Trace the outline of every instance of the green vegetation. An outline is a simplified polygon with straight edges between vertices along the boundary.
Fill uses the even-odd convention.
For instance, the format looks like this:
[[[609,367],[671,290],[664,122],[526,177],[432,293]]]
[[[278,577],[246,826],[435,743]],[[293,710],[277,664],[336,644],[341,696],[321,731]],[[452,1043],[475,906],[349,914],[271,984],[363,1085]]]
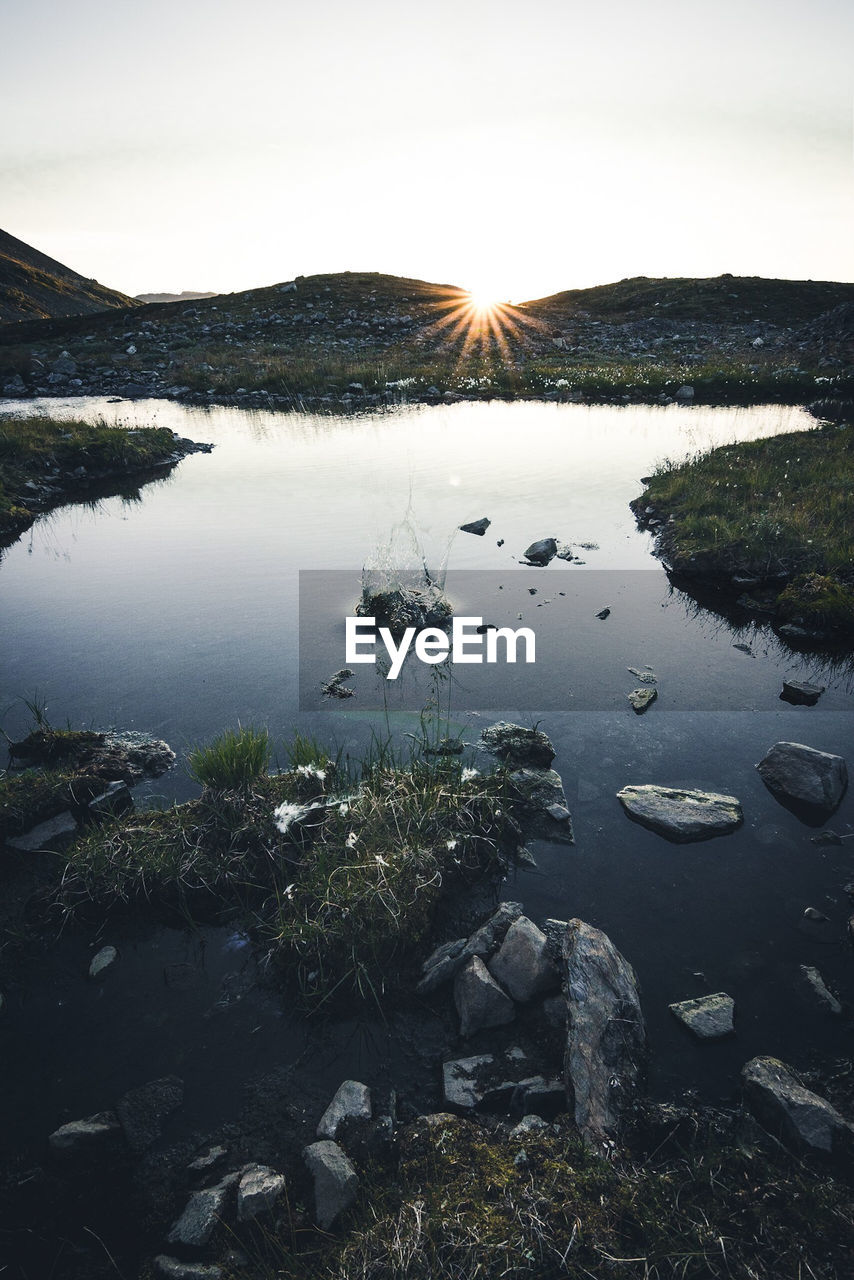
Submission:
[[[174,456],[176,445],[172,432],[164,428],[141,428],[132,431],[102,423],[62,422],[45,417],[0,419],[0,539],[15,537],[34,520],[36,511],[61,500],[80,487],[81,478],[73,473],[83,467],[88,479],[129,475],[161,464]]]
[[[854,630],[854,427],[829,425],[824,428],[714,449],[683,464],[661,466],[633,507],[640,512],[654,506],[657,518],[673,518],[659,530],[659,551],[680,574],[729,586],[734,574],[767,583],[778,581],[763,600],[781,618],[810,628]]]
[[[259,1239],[254,1262],[229,1276],[301,1280],[495,1280],[499,1277],[591,1280],[614,1275],[634,1280],[837,1280],[849,1274],[854,1228],[850,1188],[817,1169],[804,1167],[747,1126],[740,1134],[734,1117],[696,1117],[690,1141],[675,1141],[676,1123],[656,1129],[657,1140],[610,1162],[588,1152],[567,1120],[513,1139],[466,1120],[443,1115],[419,1119],[401,1134],[394,1157],[370,1169],[343,1233],[320,1239],[293,1231],[290,1237]]]
[[[257,940],[281,961],[283,972],[311,1002],[353,992],[363,997],[381,991],[391,963],[405,964],[429,930],[447,884],[497,871],[518,845],[519,828],[511,815],[515,797],[503,771],[482,775],[447,757],[392,762],[387,750],[375,749],[356,778],[320,753],[310,740],[297,737],[289,753],[298,762],[282,774],[265,774],[270,748],[266,733],[242,728],[193,753],[190,768],[205,785],[201,798],[163,811],[138,812],[85,832],[71,848],[60,894],[66,909],[87,901],[135,903],[144,898],[189,912],[202,907],[229,912],[242,909]]]
[[[211,790],[225,791],[229,790],[240,791],[246,790],[266,774],[271,759],[271,748],[267,730],[256,730],[251,727],[239,727],[237,731],[229,730],[223,733],[210,744],[196,748],[188,754],[188,769],[192,778]]]

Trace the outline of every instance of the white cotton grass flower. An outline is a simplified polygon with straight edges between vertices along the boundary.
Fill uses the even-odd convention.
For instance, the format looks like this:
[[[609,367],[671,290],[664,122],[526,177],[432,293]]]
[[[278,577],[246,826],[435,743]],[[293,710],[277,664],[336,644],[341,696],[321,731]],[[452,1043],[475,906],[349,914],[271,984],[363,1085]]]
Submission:
[[[358,838],[355,832],[351,831],[348,835],[345,844],[348,849],[354,848],[357,843]]]
[[[382,855],[377,854],[375,857],[375,862],[379,865],[384,867],[388,867],[389,863],[384,859]]]
[[[342,802],[338,807],[339,816],[343,818],[348,816],[350,805],[346,802]]]
[[[286,834],[294,821],[304,814],[305,810],[305,806],[298,804],[285,802],[276,808],[273,815],[275,824],[277,828],[281,833]]]
[[[455,839],[449,839],[446,843],[446,849],[450,852],[454,851],[458,846],[458,841]]]
[[[324,782],[327,775],[327,770],[323,769],[316,765],[308,764],[296,766],[295,772],[299,775],[306,778],[315,778],[320,782]]]
[[[461,781],[465,783],[479,776],[479,770],[473,767],[467,767],[469,766],[463,768],[461,775]]]

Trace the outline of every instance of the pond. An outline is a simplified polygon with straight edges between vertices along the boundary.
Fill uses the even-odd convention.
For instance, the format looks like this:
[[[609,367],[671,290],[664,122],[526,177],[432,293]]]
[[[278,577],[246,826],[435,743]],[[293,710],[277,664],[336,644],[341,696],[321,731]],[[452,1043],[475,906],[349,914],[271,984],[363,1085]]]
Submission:
[[[430,565],[480,577],[481,589],[501,591],[502,618],[520,614],[542,631],[543,645],[561,640],[558,662],[539,689],[516,673],[493,675],[489,696],[464,684],[450,691],[452,724],[471,742],[498,717],[541,723],[555,747],[575,825],[576,846],[531,844],[538,867],[517,870],[503,888],[536,920],[577,916],[603,928],[638,970],[652,1045],[651,1088],[659,1097],[692,1087],[707,1099],[724,1099],[736,1088],[740,1066],[758,1052],[806,1065],[845,1052],[844,1033],[804,990],[799,965],[816,965],[845,1002],[854,1000],[843,885],[851,876],[850,846],[816,847],[813,832],[767,792],[753,766],[781,738],[844,754],[851,735],[851,670],[789,651],[760,626],[738,633],[673,590],[627,504],[641,491],[640,478],[664,458],[680,459],[712,445],[806,428],[815,421],[797,407],[696,408],[475,402],[332,418],[101,399],[3,405],[3,410],[162,426],[214,444],[132,498],[113,497],[46,515],[3,556],[0,566],[0,665],[5,729],[13,736],[26,728],[25,696],[43,698],[54,723],[135,729],[165,738],[179,754],[179,768],[137,790],[142,803],[167,803],[197,793],[180,762],[188,748],[237,723],[267,725],[277,744],[296,728],[357,754],[386,721],[399,736],[417,727],[417,706],[397,689],[384,713],[368,697],[323,706],[304,678],[300,711],[298,574],[302,569],[350,574],[357,589],[362,565],[415,546]],[[198,1053],[200,1020],[220,998],[209,988],[251,963],[212,930],[205,974],[184,998],[157,1001],[159,1048],[139,1029],[146,983],[196,944],[176,932],[141,938],[121,980],[123,997],[102,997],[99,1031],[81,1032],[60,1086],[38,1053],[52,1038],[56,957],[11,1001],[4,1036],[28,1031],[32,1048],[17,1061],[30,1101],[20,1119],[21,1137],[53,1128],[60,1099],[71,1115],[98,1109],[125,1079],[175,1070],[194,1079],[207,1102],[193,1113],[199,1124],[226,1110],[231,1084],[278,1062],[297,1059],[307,1046],[300,1029],[265,996],[258,999],[238,1040],[223,1034],[220,1052]],[[630,782],[724,790],[740,797],[746,822],[738,832],[703,844],[676,846],[627,820],[614,794]],[[672,1001],[723,989],[736,999],[736,1036],[714,1045],[688,1039],[666,1008]],[[393,1028],[366,1055],[362,1032],[338,1036],[330,1089],[345,1075],[387,1070]],[[527,570],[518,562],[534,539],[551,536],[573,545],[577,560]],[[659,701],[642,718],[630,711],[625,694],[637,683],[625,668],[651,665],[659,677]],[[64,1035],[94,1018],[91,988],[70,982],[62,992]],[[779,701],[783,677],[818,678],[828,687],[817,708],[795,707]],[[460,524],[486,516],[493,522],[483,538],[455,531]],[[850,831],[854,807],[849,793],[831,825]],[[63,964],[84,966],[80,939],[68,946]],[[117,1060],[103,1050],[111,1030],[126,1046]],[[497,594],[474,600],[485,611],[499,608]],[[828,920],[804,922],[804,908],[816,907]],[[594,605],[612,607],[606,620],[595,619]]]

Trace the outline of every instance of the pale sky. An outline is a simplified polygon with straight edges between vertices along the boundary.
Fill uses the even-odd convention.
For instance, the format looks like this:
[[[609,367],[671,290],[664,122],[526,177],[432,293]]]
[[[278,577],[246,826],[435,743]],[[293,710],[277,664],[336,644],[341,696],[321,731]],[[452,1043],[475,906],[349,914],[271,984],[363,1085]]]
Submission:
[[[724,273],[854,281],[854,7],[849,0],[720,0],[713,5],[678,0],[516,0],[348,0],[0,0],[3,64],[0,82],[0,226],[81,272],[125,292],[244,289],[322,271],[374,270],[456,284],[512,301],[635,275],[702,276]]]

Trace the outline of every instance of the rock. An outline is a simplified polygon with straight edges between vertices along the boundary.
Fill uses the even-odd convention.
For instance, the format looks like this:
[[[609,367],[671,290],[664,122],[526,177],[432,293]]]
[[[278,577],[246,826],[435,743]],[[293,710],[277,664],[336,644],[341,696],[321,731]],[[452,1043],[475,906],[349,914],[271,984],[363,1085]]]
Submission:
[[[530,1113],[547,1118],[551,1118],[566,1110],[566,1093],[563,1079],[547,1079],[542,1076],[535,1076],[519,1082],[514,1088],[511,1105],[525,1113]]]
[[[429,746],[424,748],[424,754],[430,756],[446,757],[461,755],[465,748],[465,744],[460,737],[455,738],[447,737],[438,741],[435,746]],[[482,633],[489,629],[489,627],[478,628],[476,630]]]
[[[462,953],[466,945],[466,939],[462,938],[443,945],[435,950],[422,966],[422,977],[415,989],[418,995],[428,995],[453,978],[465,962],[465,958]]]
[[[492,1073],[497,1065],[497,1060],[493,1055],[485,1054],[445,1062],[442,1067],[443,1083],[443,1096],[445,1104],[463,1110],[472,1110],[483,1102],[487,1091],[483,1083],[484,1077]]]
[[[37,825],[25,834],[14,838],[7,837],[5,843],[10,847],[23,852],[54,851],[59,847],[63,847],[78,830],[77,824],[70,811],[66,811]]]
[[[184,1104],[184,1082],[173,1075],[148,1082],[127,1092],[118,1102],[116,1110],[129,1145],[137,1153],[151,1146],[161,1135],[163,1119]]]
[[[489,519],[484,517],[478,520],[459,526],[461,531],[479,536],[483,536],[491,523]]]
[[[133,798],[126,783],[121,780],[110,782],[104,791],[92,799],[87,806],[90,815],[96,818],[100,818],[119,815],[134,807]]]
[[[453,606],[436,585],[428,581],[422,588],[395,586],[374,588],[365,583],[361,597],[354,610],[357,616],[375,618],[377,626],[387,626],[397,637],[412,625],[418,630],[433,626],[443,626],[453,615]]]
[[[119,1135],[121,1131],[116,1115],[109,1110],[85,1118],[69,1122],[61,1126],[50,1135],[48,1141],[51,1150],[58,1154],[72,1155],[111,1145]]]
[[[611,610],[609,607],[606,607],[601,610],[595,615],[597,619],[604,620],[610,616]]]
[[[60,357],[53,361],[49,367],[52,373],[70,376],[77,373],[77,365],[75,361],[64,352]]]
[[[539,566],[547,566],[556,555],[558,550],[557,540],[553,538],[546,538],[534,542],[523,552],[524,556],[531,564]]]
[[[104,973],[118,958],[118,951],[114,946],[108,945],[103,947],[95,954],[90,963],[88,973],[90,979],[96,979]]]
[[[684,385],[679,387],[675,394],[675,399],[682,402],[691,401],[694,399],[695,393],[694,387],[689,385]]]
[[[825,690],[825,686],[818,686],[810,683],[793,680],[786,680],[780,694],[780,699],[795,705],[805,705],[812,706],[816,704],[820,696]]]
[[[367,1086],[354,1080],[346,1080],[339,1087],[318,1124],[316,1134],[318,1138],[336,1139],[341,1124],[347,1119],[370,1120],[372,1115],[371,1091]]]
[[[646,1033],[635,972],[604,933],[576,918],[568,923],[563,948],[568,1016],[564,1076],[568,1104],[583,1139],[594,1147],[619,1135],[623,1116],[639,1092],[646,1048]]]
[[[155,1274],[165,1280],[222,1280],[224,1273],[221,1267],[215,1264],[188,1262],[183,1261],[164,1255],[159,1255],[153,1259]]]
[[[249,1221],[271,1210],[285,1189],[285,1177],[275,1170],[266,1166],[256,1165],[245,1169],[238,1184],[237,1201],[237,1215],[239,1221]]]
[[[839,756],[823,752],[802,744],[790,742],[777,742],[756,767],[765,784],[777,798],[783,801],[802,805],[811,810],[827,815],[837,808],[847,787],[847,768],[845,760]]]
[[[26,384],[19,374],[17,374],[6,380],[2,388],[4,396],[13,397],[18,396],[26,392]]]
[[[736,830],[743,820],[741,806],[736,797],[715,793],[668,788],[649,784],[625,787],[616,794],[626,813],[632,819],[675,842],[688,842],[704,840]]]
[[[489,972],[516,1003],[525,1003],[559,985],[560,976],[550,954],[546,935],[527,917],[521,915],[510,927],[499,950],[489,963]]]
[[[228,1149],[222,1145],[214,1145],[191,1161],[186,1168],[192,1173],[205,1173],[223,1160],[228,1155]]]
[[[720,992],[668,1005],[670,1011],[698,1038],[707,1040],[721,1038],[734,1032],[733,1018],[734,1010],[734,1001],[728,994]]]
[[[530,729],[507,722],[500,721],[482,731],[479,744],[483,749],[496,756],[509,768],[549,769],[555,755],[554,749],[546,734],[538,729]]]
[[[830,1013],[837,1016],[842,1014],[842,1006],[838,1000],[827,987],[818,969],[813,966],[800,965],[800,971],[808,985],[817,997],[821,1005]]]
[[[570,844],[574,843],[571,815],[567,807],[562,781],[559,774],[555,770],[532,769],[519,769],[510,774],[509,779],[518,794],[523,811],[521,817],[531,836]]]
[[[551,1125],[538,1114],[524,1115],[509,1133],[510,1140],[517,1141],[523,1139],[531,1134],[551,1130]]]
[[[166,1238],[167,1243],[180,1245],[190,1248],[202,1248],[208,1243],[215,1229],[222,1218],[229,1191],[239,1177],[236,1173],[228,1175],[213,1187],[201,1189],[192,1193],[183,1212],[173,1225]]]
[[[499,946],[511,924],[522,915],[522,904],[514,902],[502,902],[485,923],[469,938],[461,954],[464,962],[471,956],[487,957]]]
[[[455,1003],[460,1019],[460,1034],[465,1038],[482,1029],[504,1025],[515,1019],[515,1009],[512,1001],[491,975],[480,957],[473,955],[455,977],[454,992]]]
[[[635,688],[627,696],[633,710],[638,714],[643,714],[657,697],[657,689],[653,687]]]
[[[342,1149],[332,1140],[317,1141],[304,1149],[303,1156],[314,1182],[315,1220],[322,1230],[329,1230],[338,1217],[355,1202],[358,1185],[358,1176],[354,1167]]]
[[[742,1070],[745,1099],[751,1112],[766,1129],[798,1154],[811,1153],[850,1159],[854,1153],[854,1127],[825,1099],[804,1087],[787,1065],[775,1058],[760,1056],[749,1061]]]

